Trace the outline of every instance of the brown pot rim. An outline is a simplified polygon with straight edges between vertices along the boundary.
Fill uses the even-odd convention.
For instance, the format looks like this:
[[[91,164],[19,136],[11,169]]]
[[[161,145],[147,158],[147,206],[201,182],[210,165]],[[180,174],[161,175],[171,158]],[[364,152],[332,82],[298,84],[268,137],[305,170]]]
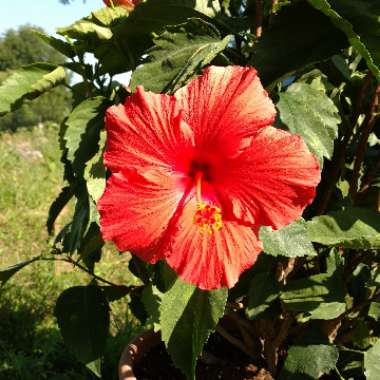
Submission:
[[[154,346],[158,345],[161,339],[160,333],[152,330],[148,330],[139,335],[130,341],[129,343],[125,348],[121,355],[118,368],[119,380],[138,380],[135,376],[133,371],[133,367],[141,360],[144,355],[151,350]]]

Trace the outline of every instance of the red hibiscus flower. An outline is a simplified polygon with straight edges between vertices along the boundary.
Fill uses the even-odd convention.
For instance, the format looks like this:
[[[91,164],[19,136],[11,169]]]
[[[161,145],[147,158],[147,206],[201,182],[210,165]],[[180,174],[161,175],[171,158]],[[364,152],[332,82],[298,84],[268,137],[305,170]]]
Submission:
[[[121,105],[111,107],[106,114],[107,141],[104,162],[113,174],[108,180],[105,192],[98,204],[103,239],[114,241],[120,251],[128,250],[151,263],[165,259],[182,279],[204,289],[211,289],[234,286],[242,272],[254,264],[263,247],[257,237],[259,227],[263,225],[278,229],[299,218],[315,195],[315,188],[320,179],[319,164],[300,137],[269,126],[275,119],[275,109],[253,67],[208,67],[204,73],[172,96],[144,91],[141,87]]]
[[[141,0],[112,0],[112,3],[111,0],[103,0],[103,1],[109,8],[112,4],[115,6],[122,6],[133,7],[138,4]]]

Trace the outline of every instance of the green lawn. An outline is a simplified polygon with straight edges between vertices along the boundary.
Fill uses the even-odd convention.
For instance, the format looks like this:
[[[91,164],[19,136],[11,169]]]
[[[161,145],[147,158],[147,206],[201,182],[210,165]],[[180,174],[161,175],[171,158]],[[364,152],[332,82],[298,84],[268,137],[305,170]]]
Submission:
[[[61,291],[70,286],[88,283],[90,279],[86,274],[60,263],[45,261],[32,264],[15,275],[0,291],[0,380],[34,380],[39,379],[62,380],[72,380],[96,379],[84,366],[76,361],[65,348],[53,315],[54,304]],[[45,221],[49,206],[60,190],[62,182],[62,166],[59,160],[60,155],[57,139],[57,127],[46,127],[42,129],[22,130],[14,134],[0,134],[0,269],[48,251],[48,236],[45,229]],[[121,350],[124,345],[137,330],[136,324],[125,306],[126,302],[122,300],[111,304],[111,336],[103,365],[103,379],[109,380],[116,379],[116,365]],[[124,284],[136,281],[127,269],[129,255],[120,255],[109,247],[97,269],[97,273],[116,283]],[[57,224],[61,224],[69,217],[72,209],[70,204]]]

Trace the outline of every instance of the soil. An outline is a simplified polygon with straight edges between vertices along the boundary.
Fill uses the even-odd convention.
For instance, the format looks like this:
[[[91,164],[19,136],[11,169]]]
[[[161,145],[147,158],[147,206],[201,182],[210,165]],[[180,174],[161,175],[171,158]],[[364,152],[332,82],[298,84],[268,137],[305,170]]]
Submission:
[[[197,380],[274,380],[271,376],[265,369],[261,369],[246,355],[227,342],[221,339],[218,335],[214,334],[210,338],[208,343],[205,348],[204,353],[198,363],[196,370],[196,376]],[[133,368],[137,380],[186,380],[185,376],[174,365],[162,342],[144,356],[138,364]]]

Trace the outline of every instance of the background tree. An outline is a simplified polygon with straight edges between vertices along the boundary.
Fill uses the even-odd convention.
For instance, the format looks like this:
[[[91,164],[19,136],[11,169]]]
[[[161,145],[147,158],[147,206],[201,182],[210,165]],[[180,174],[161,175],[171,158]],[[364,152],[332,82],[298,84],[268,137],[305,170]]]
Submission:
[[[48,45],[38,37],[37,32],[44,32],[42,28],[28,25],[23,25],[16,30],[12,29],[8,30],[0,40],[0,84],[4,81],[14,69],[37,62],[50,62],[56,64],[60,64],[64,62],[64,57],[58,52]],[[28,102],[15,112],[0,118],[0,131],[9,130],[14,131],[21,127],[31,127],[43,122],[55,122],[59,123],[67,112],[70,106],[70,94],[62,86],[32,102]]]

